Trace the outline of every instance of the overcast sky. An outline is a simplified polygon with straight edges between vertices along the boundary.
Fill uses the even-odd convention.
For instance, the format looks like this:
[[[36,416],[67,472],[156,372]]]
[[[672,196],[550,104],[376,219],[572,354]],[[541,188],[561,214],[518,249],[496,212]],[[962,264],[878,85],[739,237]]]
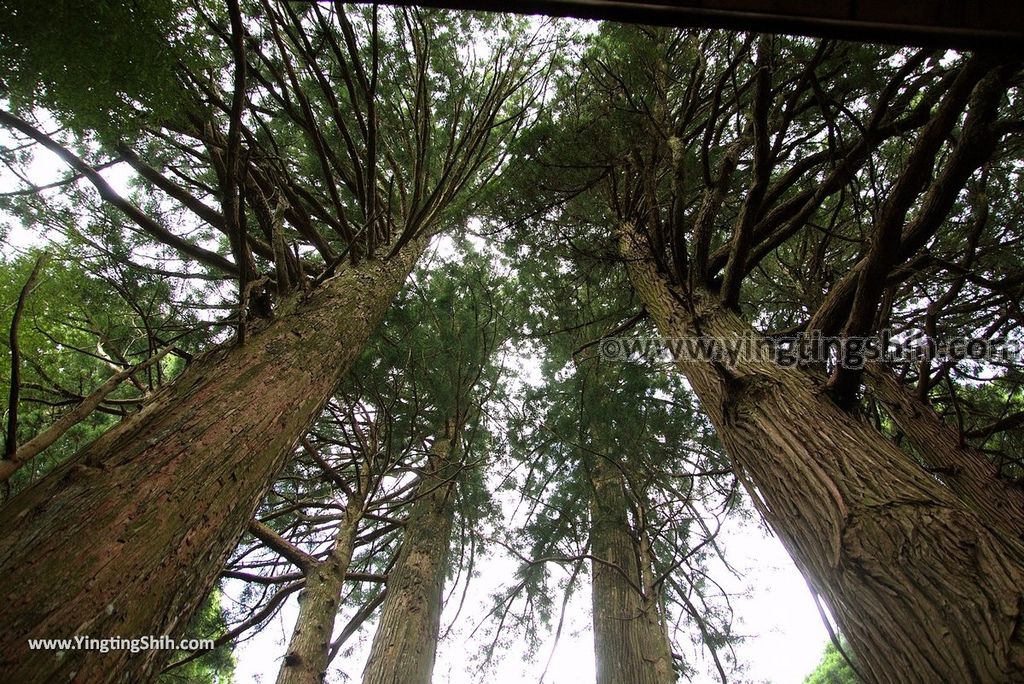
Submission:
[[[736,633],[748,637],[735,648],[739,661],[747,665],[746,673],[730,682],[769,682],[773,684],[800,684],[818,663],[829,638],[804,580],[777,538],[765,534],[762,526],[733,517],[723,526],[720,536],[728,560],[744,577],[738,580],[722,568],[714,577],[731,593],[747,595],[733,598]],[[506,651],[492,672],[482,674],[475,670],[473,657],[482,645],[480,638],[469,639],[469,634],[487,610],[489,592],[511,580],[515,564],[505,558],[492,558],[480,563],[480,577],[474,580],[456,628],[439,645],[434,684],[479,684],[483,682],[538,682],[553,646],[553,636],[544,641],[534,661],[525,660],[521,642]],[[566,624],[543,681],[548,684],[577,684],[594,680],[594,660],[592,634],[589,622],[589,584],[585,584],[568,606]],[[236,648],[236,682],[274,682],[297,611],[293,598],[261,634]],[[375,623],[366,623],[361,631],[362,640],[350,655],[340,654],[331,667],[328,681],[360,681]],[[694,663],[705,674],[692,680],[696,684],[719,682],[710,661]],[[442,633],[450,622],[454,606],[449,606],[442,619]]]

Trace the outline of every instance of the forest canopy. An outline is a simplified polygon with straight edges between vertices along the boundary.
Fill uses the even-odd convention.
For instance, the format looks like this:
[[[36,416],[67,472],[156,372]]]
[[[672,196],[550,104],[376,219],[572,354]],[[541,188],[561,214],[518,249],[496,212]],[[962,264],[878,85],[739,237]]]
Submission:
[[[174,0],[92,3],[76,0],[49,6],[0,1],[0,352],[4,452],[0,464],[0,674],[5,681],[231,681],[244,643],[281,643],[267,658],[279,684],[361,679],[366,683],[439,681],[438,648],[455,643],[466,677],[499,679],[523,658],[543,681],[561,641],[584,625],[597,684],[755,680],[743,646],[759,639],[736,617],[737,549],[762,525],[800,571],[832,639],[813,681],[1017,681],[1024,677],[1024,350],[1021,265],[1024,122],[1020,55],[858,43],[797,36],[575,21],[394,6],[277,0]],[[40,646],[47,639],[128,639],[150,635],[175,639],[171,648]]]

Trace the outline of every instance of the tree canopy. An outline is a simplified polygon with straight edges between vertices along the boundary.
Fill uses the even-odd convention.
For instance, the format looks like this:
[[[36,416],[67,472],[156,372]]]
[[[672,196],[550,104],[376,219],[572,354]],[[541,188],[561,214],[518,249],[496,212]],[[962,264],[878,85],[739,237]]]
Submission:
[[[238,663],[230,649],[265,633],[278,615],[294,622],[277,659],[279,684],[361,676],[365,682],[429,681],[439,640],[465,638],[468,666],[493,673],[513,647],[539,663],[555,651],[573,613],[590,620],[598,683],[742,680],[748,671],[732,600],[729,522],[743,517],[767,523],[799,567],[832,633],[834,619],[858,671],[831,645],[807,682],[1013,680],[1023,675],[1024,493],[1021,303],[1022,64],[1004,53],[947,51],[739,32],[564,21],[405,7],[278,0],[169,0],[150,3],[0,3],[0,233],[6,238],[0,264],[0,385],[5,405],[0,570],[12,575],[0,672],[28,681],[81,676],[227,682]],[[31,660],[26,648],[38,636],[118,636],[118,628],[213,640],[216,648]]]

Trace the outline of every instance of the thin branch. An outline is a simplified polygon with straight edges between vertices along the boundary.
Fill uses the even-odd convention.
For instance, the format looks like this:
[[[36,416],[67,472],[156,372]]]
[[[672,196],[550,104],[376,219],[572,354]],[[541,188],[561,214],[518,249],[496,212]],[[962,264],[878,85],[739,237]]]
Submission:
[[[83,175],[96,189],[102,199],[121,211],[153,238],[177,250],[185,255],[231,275],[237,275],[239,269],[234,264],[219,254],[190,243],[161,226],[132,203],[118,194],[113,188],[94,168],[68,149],[24,120],[5,110],[0,110],[0,124],[26,135],[57,155],[77,172]]]
[[[37,259],[20,293],[12,318],[9,337],[11,356],[10,387],[8,405],[8,420],[5,447],[5,460],[14,460],[17,449],[17,433],[18,407],[21,381],[20,376],[20,348],[18,342],[18,330],[27,299],[37,280],[39,273],[50,255],[43,253]]]
[[[74,426],[83,420],[99,407],[106,397],[126,379],[137,373],[145,370],[157,363],[173,349],[172,345],[166,347],[143,362],[120,372],[111,377],[73,409],[17,450],[13,455],[9,453],[4,460],[0,460],[0,482],[6,482],[17,469],[51,445]]]

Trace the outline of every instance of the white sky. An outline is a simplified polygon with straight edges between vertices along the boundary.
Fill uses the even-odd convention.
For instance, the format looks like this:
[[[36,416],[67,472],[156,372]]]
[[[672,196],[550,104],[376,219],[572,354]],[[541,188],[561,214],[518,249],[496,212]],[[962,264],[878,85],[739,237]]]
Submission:
[[[732,598],[736,618],[735,633],[750,636],[735,648],[739,661],[747,666],[743,676],[730,681],[781,684],[799,684],[818,664],[828,637],[803,578],[778,540],[766,534],[761,526],[733,516],[725,523],[719,537],[729,562],[744,576],[740,581],[723,569],[714,576],[729,592],[744,595]],[[480,639],[467,640],[468,634],[489,607],[488,593],[511,580],[516,563],[506,558],[488,558],[479,564],[480,576],[474,580],[458,624],[446,640],[440,641],[434,675],[435,684],[477,684],[481,682],[538,682],[554,642],[553,635],[546,639],[533,662],[524,657],[522,643],[506,652],[493,671],[482,675],[476,671],[471,657],[481,645]],[[586,583],[568,605],[566,624],[543,682],[550,684],[576,684],[594,680],[593,644],[589,621],[589,587]],[[298,609],[293,597],[262,633],[236,648],[236,682],[273,683]],[[375,623],[370,621],[361,630],[362,640],[349,657],[341,653],[330,668],[328,681],[360,681]],[[707,673],[690,681],[696,684],[719,682],[711,673],[714,665],[708,660],[696,666]],[[442,619],[442,632],[449,623],[454,607],[449,605]]]

